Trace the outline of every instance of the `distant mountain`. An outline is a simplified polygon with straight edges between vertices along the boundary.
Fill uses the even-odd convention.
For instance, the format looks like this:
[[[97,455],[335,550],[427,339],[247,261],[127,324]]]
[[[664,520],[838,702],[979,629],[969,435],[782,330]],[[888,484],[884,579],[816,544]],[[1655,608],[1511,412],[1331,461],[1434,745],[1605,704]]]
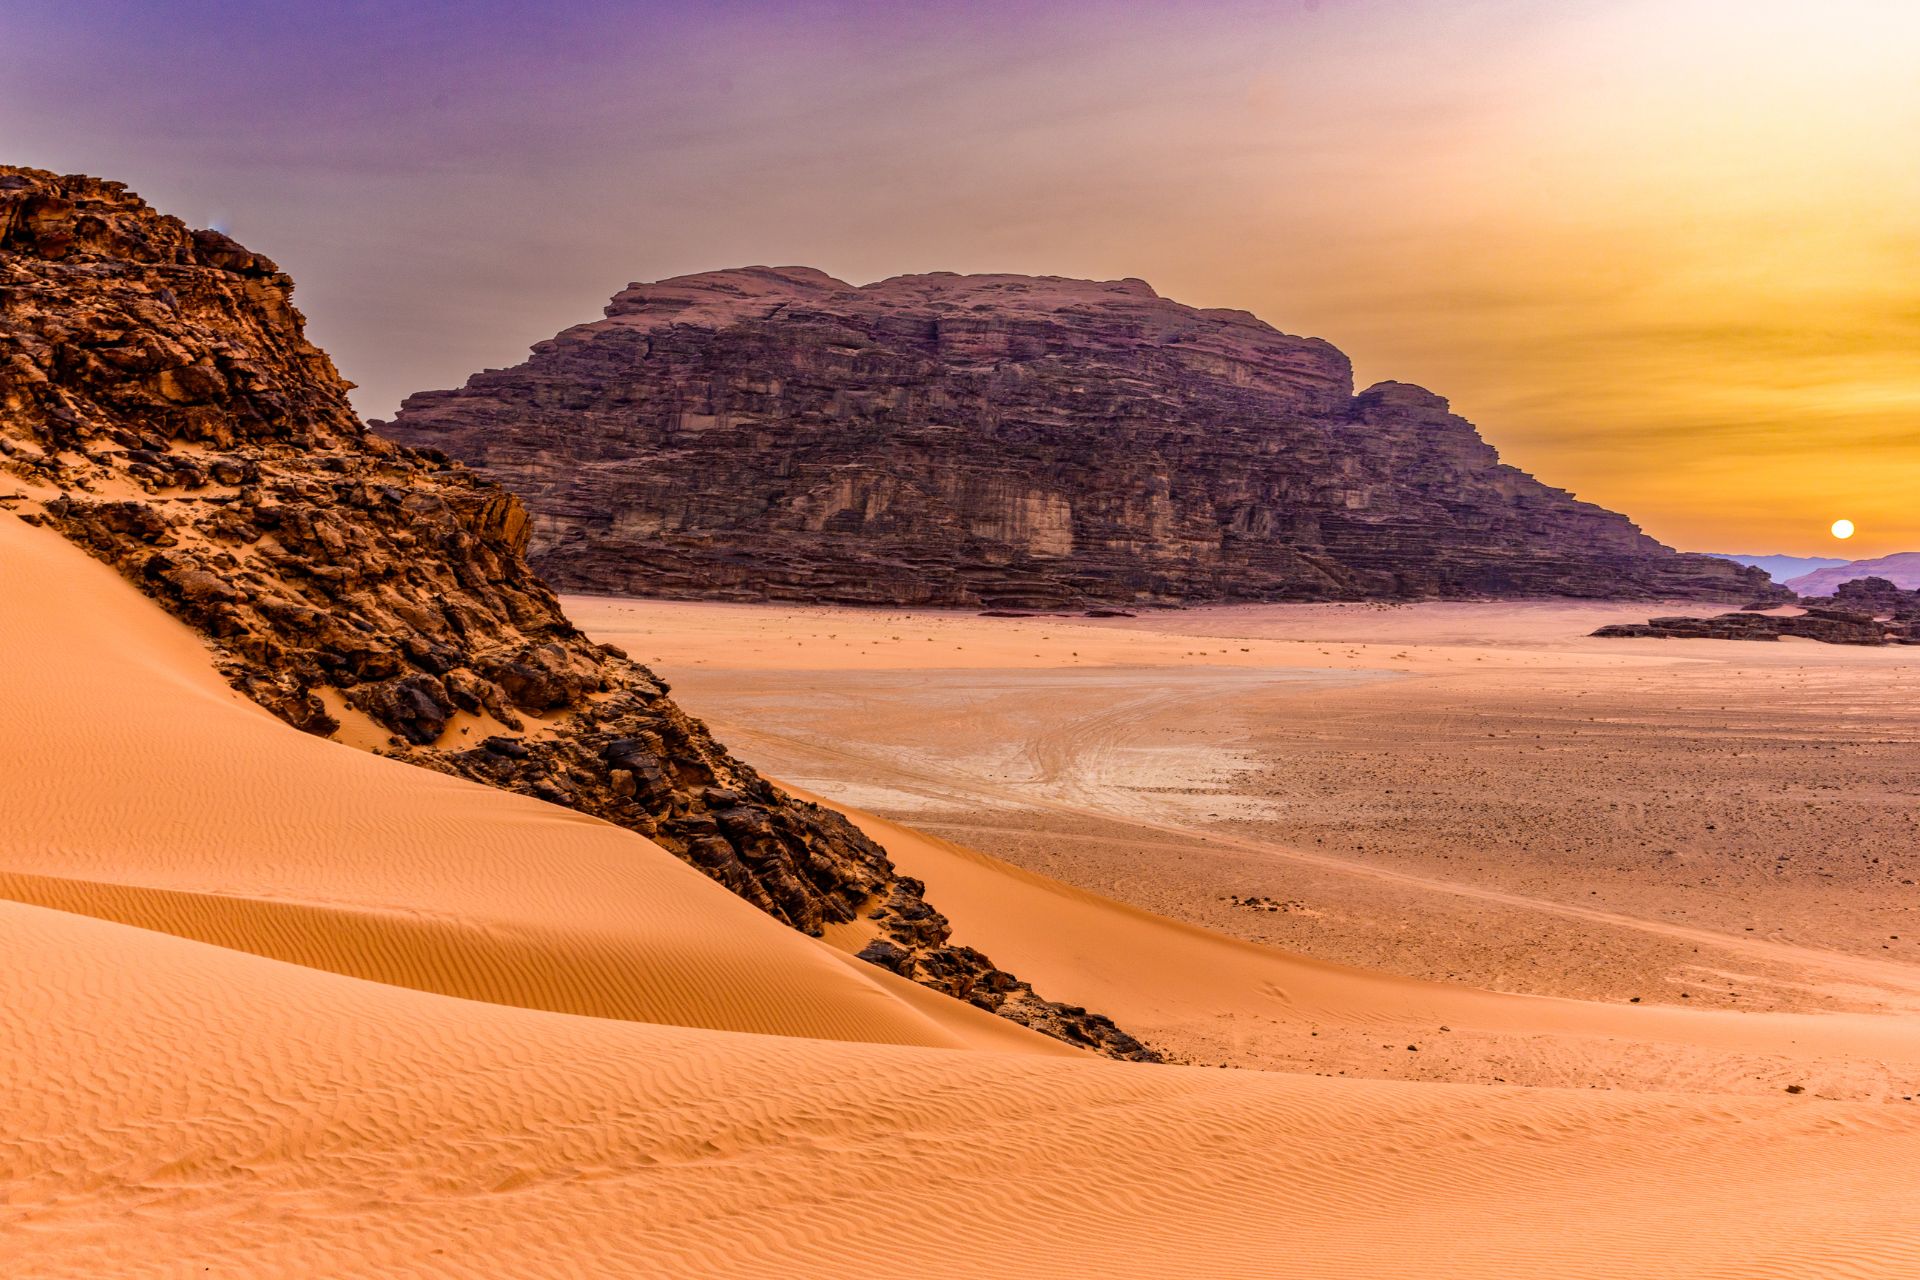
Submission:
[[[1777,583],[1821,569],[1844,566],[1851,563],[1843,559],[1781,555],[1753,555],[1729,553],[1705,553],[1714,557],[1761,569]]]
[[[1904,589],[1920,588],[1920,552],[1902,552],[1874,559],[1845,562],[1837,566],[1821,568],[1786,581],[1784,585],[1804,596],[1830,596],[1844,583],[1870,577],[1885,579]]]

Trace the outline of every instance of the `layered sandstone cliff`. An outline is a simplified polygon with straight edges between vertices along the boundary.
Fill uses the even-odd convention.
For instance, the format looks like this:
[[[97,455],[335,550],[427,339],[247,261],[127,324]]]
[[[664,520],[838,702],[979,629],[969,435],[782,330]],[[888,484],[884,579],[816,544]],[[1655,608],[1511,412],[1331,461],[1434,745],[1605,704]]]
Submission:
[[[530,559],[557,586],[585,591],[703,597],[1041,608],[1101,603],[1560,595],[1754,598],[1771,590],[1763,574],[1710,557],[1677,555],[1618,516],[1509,468],[1444,399],[1391,381],[1355,394],[1349,360],[1325,341],[1284,335],[1245,312],[1193,309],[1159,297],[1145,282],[941,274],[899,277],[858,289],[807,268],[747,268],[631,286],[614,297],[603,318],[538,344],[523,365],[475,374],[462,389],[415,394],[379,433],[468,461],[524,498],[534,516]]]
[[[523,557],[530,523],[515,498],[464,468],[366,434],[329,359],[305,339],[287,275],[226,237],[156,214],[120,184],[0,166],[0,513],[49,525],[112,565],[201,634],[232,684],[296,727],[369,745],[407,761],[563,804],[645,834],[771,914],[808,933],[862,916],[873,921],[872,961],[1049,1033],[1119,1056],[1152,1056],[1103,1017],[1047,1001],[977,951],[950,944],[947,922],[878,847],[835,813],[789,797],[732,756],[675,704],[653,673],[577,632]]]

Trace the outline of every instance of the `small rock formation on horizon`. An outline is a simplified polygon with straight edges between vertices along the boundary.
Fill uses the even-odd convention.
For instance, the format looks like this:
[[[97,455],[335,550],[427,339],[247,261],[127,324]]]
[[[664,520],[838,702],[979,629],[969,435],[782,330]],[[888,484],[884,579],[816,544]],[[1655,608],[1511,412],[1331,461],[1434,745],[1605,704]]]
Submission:
[[[1244,311],[1194,309],[1160,297],[1144,282],[942,273],[899,277],[857,288],[812,269],[751,267],[628,286],[598,319],[537,344],[524,364],[474,374],[461,389],[415,393],[378,433],[464,460],[520,495],[534,517],[529,558],[561,590],[696,598],[1048,609],[1104,604],[1556,596],[1750,599],[1774,589],[1762,572],[1664,547],[1624,518],[1510,468],[1443,399],[1416,386],[1386,381],[1356,394],[1349,359],[1323,340],[1285,335]]]
[[[1836,590],[1830,603],[1808,604],[1796,613],[1779,612],[1773,601],[1756,602],[1745,610],[1711,617],[1679,616],[1657,617],[1644,624],[1609,624],[1590,634],[1603,638],[1715,639],[1771,641],[1792,637],[1846,645],[1920,645],[1920,590],[1906,590],[1881,577],[1847,581]]]
[[[1844,562],[1837,566],[1821,568],[1787,580],[1785,586],[1802,597],[1822,597],[1835,595],[1845,584],[1871,578],[1883,579],[1900,588],[1911,589],[1920,588],[1920,552],[1902,552],[1873,559]]]
[[[0,165],[0,510],[59,532],[113,567],[206,640],[216,666],[235,687],[298,729],[373,743],[395,758],[570,807],[643,834],[780,920],[809,933],[862,916],[877,922],[869,959],[919,982],[1062,1039],[1122,1058],[1156,1056],[1100,1015],[1045,1000],[975,949],[951,944],[948,923],[876,845],[835,812],[788,796],[731,755],[672,701],[654,673],[578,632],[523,558],[530,522],[517,499],[469,470],[366,433],[328,356],[307,342],[286,274],[225,236],[156,213],[119,183]]]

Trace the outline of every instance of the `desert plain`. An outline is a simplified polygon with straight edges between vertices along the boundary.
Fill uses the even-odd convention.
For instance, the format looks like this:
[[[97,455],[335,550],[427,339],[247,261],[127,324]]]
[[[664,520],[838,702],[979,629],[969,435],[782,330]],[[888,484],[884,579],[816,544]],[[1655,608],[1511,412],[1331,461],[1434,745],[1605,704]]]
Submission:
[[[964,894],[962,868],[985,856],[1133,908],[1252,944],[1244,954],[1345,966],[1350,977],[1449,1002],[1466,990],[1540,998],[1505,1002],[1510,1017],[1406,1019],[1385,1037],[1378,1009],[1304,1017],[1292,991],[1234,1006],[1219,1001],[1213,965],[1171,1006],[1142,1009],[1131,998],[1158,966],[1118,946],[1103,973],[1056,981],[1065,997],[1127,1011],[1140,1035],[1184,1061],[1388,1078],[1763,1093],[1793,1090],[1905,1103],[1916,1093],[1911,1067],[1837,1049],[1841,1026],[1908,1026],[1920,995],[1920,788],[1909,771],[1920,728],[1920,656],[1910,649],[1775,643],[1591,639],[1591,630],[1653,606],[1602,602],[1267,605],[1152,612],[1131,619],[779,608],[571,597],[571,616],[654,664],[721,734],[790,784],[869,812],[868,824],[941,901]],[[1022,948],[1049,930],[1009,926],[998,886],[981,878],[975,939],[1046,973]],[[902,825],[945,841],[904,842]],[[920,864],[902,849],[938,848]]]

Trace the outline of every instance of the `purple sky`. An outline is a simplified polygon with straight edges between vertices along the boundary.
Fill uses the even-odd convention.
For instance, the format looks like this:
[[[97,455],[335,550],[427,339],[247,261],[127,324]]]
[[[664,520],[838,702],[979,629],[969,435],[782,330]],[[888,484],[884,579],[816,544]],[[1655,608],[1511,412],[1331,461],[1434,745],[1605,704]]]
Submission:
[[[408,391],[451,385],[598,311],[628,281],[752,263],[812,265],[858,283],[910,270],[1008,271],[1147,280],[1181,302],[1249,309],[1285,330],[1327,337],[1352,356],[1363,380],[1398,377],[1445,393],[1517,464],[1640,520],[1658,537],[1697,548],[1874,554],[1920,545],[1920,292],[1911,267],[1920,257],[1920,7],[1858,0],[1325,0],[1321,3],[645,4],[100,3],[0,0],[0,155],[9,161],[117,178],[189,223],[220,226],[291,271],[314,336],[356,383],[362,412],[385,417]],[[1824,532],[1839,515],[1857,520],[1861,535],[1841,549]]]
[[[758,262],[806,262],[855,278],[931,269],[1096,270],[1102,254],[1054,252],[1075,203],[1141,196],[1056,147],[1077,116],[1105,133],[1107,154],[1127,143],[1110,128],[1115,110],[1152,109],[1171,76],[1228,73],[1214,45],[1168,49],[1146,80],[1134,80],[1142,40],[1186,25],[1176,10],[1086,4],[1051,16],[1033,4],[464,4],[0,3],[15,70],[0,81],[0,141],[12,161],[120,177],[157,205],[196,224],[218,225],[293,271],[315,335],[362,386],[362,410],[384,414],[408,391],[458,381],[479,364],[517,359],[528,344],[597,311],[628,280]],[[900,229],[927,220],[929,203],[960,224],[916,243]],[[1154,187],[1162,178],[1142,171],[1122,181]]]

